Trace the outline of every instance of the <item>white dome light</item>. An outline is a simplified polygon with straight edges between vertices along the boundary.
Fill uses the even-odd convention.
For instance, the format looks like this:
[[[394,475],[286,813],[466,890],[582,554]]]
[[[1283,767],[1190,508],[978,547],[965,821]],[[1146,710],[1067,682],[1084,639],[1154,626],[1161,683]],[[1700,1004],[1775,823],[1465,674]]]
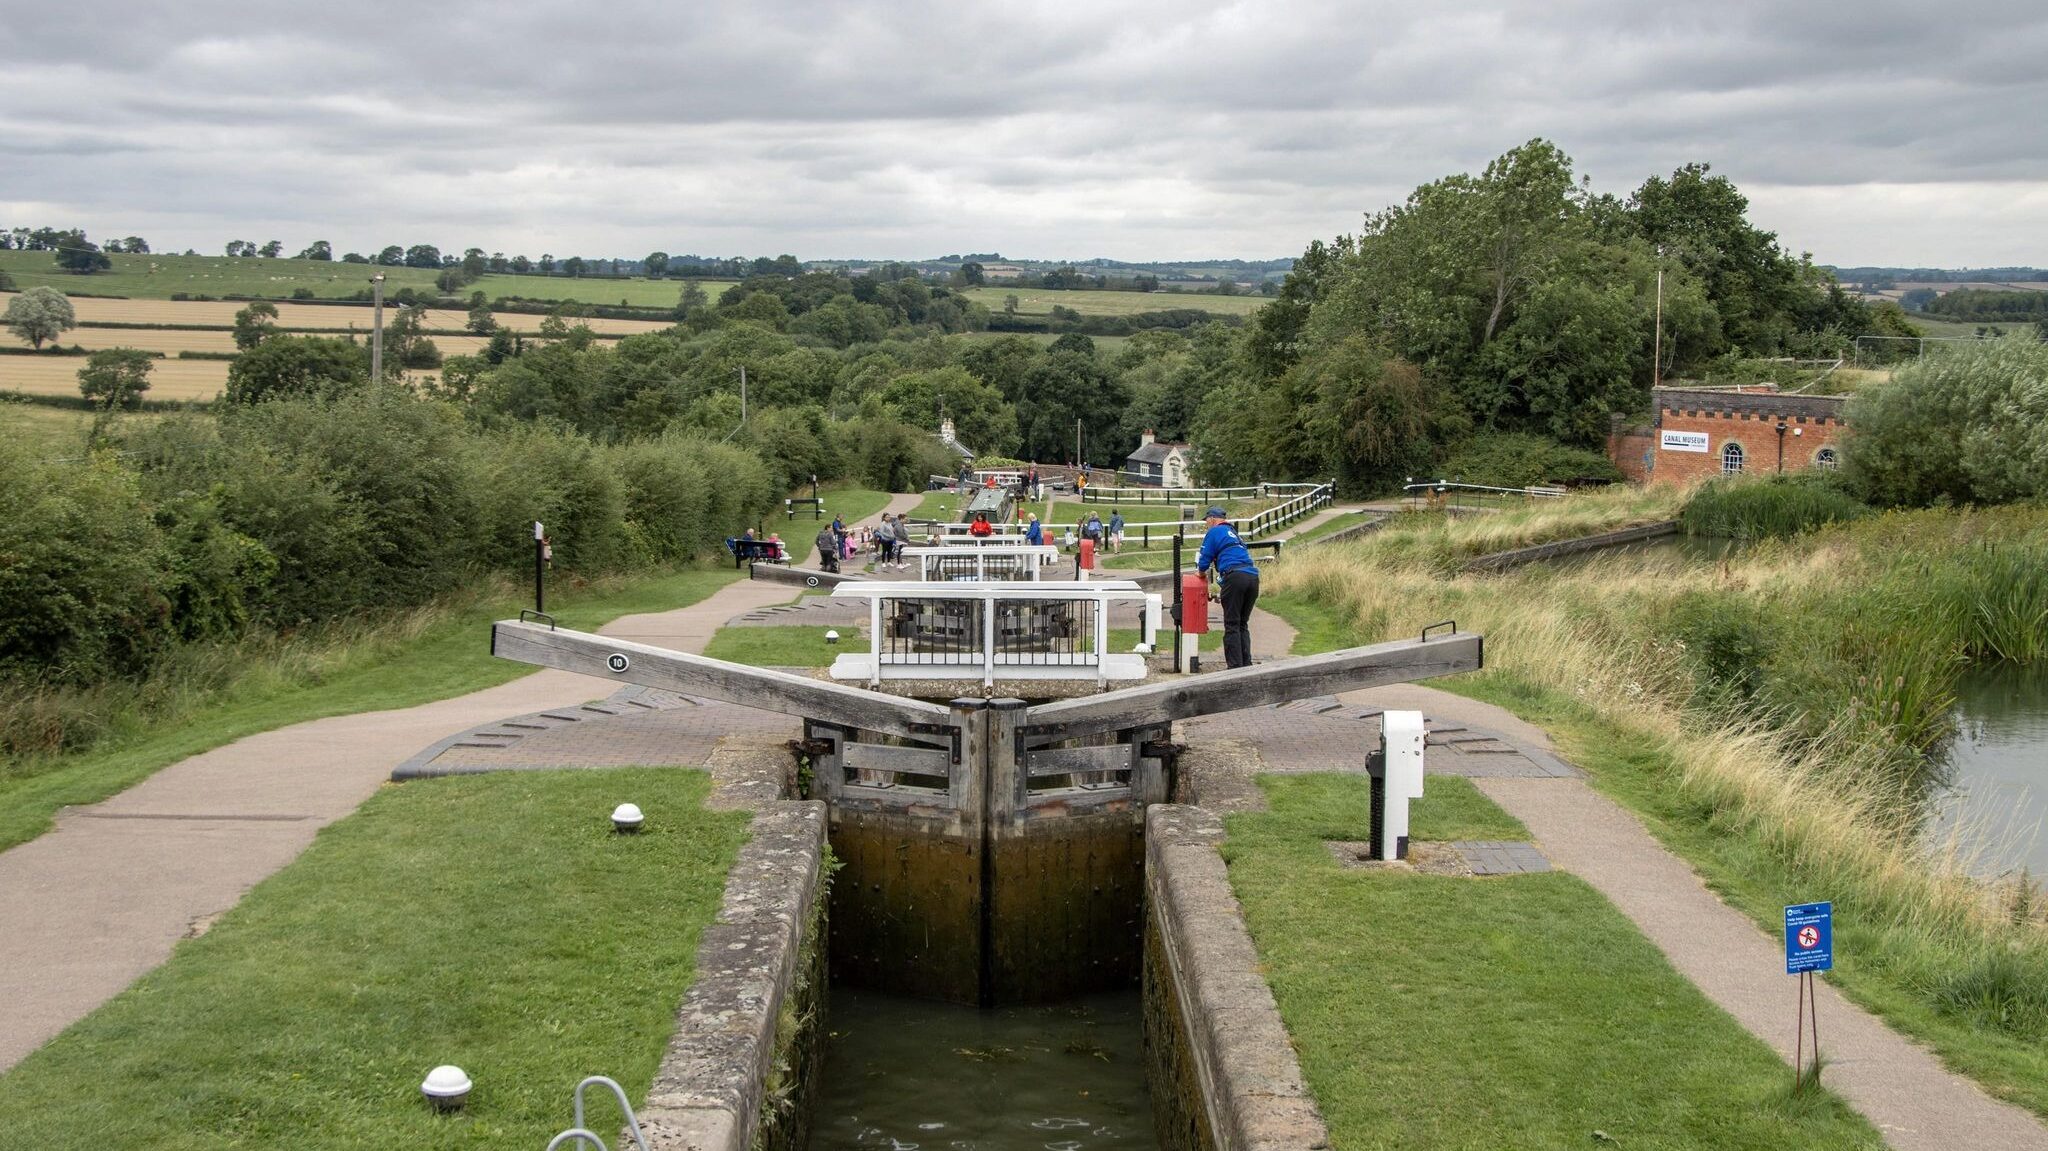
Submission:
[[[644,821],[644,815],[637,805],[630,803],[624,803],[617,806],[611,816],[615,829],[622,832],[636,831],[640,829]]]
[[[432,1068],[421,1085],[421,1092],[438,1110],[453,1110],[462,1107],[472,1088],[472,1082],[459,1066],[452,1065],[443,1065]]]

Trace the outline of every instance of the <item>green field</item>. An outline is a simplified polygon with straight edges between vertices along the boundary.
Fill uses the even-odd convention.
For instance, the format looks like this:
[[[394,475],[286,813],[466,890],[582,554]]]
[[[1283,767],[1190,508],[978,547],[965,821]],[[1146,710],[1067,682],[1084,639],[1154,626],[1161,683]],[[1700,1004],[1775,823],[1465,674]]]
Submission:
[[[1002,313],[1007,296],[1015,295],[1018,299],[1018,315],[1047,316],[1055,305],[1063,306],[1084,315],[1115,316],[1174,309],[1197,309],[1225,315],[1246,316],[1263,306],[1268,298],[1255,295],[1221,296],[1208,293],[1065,291],[996,286],[965,289],[968,297],[987,306],[992,313]]]
[[[1340,866],[1325,842],[1367,839],[1367,781],[1360,775],[1261,776],[1272,811],[1230,816],[1223,851],[1267,980],[1337,1147],[1556,1148],[1881,1148],[1879,1135],[1828,1091],[1792,1094],[1785,1064],[1696,989],[1600,893],[1564,871],[1476,880],[1397,869],[1353,870]],[[1415,840],[1527,840],[1527,832],[1462,778],[1434,775],[1413,810]]]
[[[254,889],[202,936],[180,943],[168,961],[0,1077],[0,1125],[7,1147],[537,1147],[571,1123],[571,1089],[582,1076],[602,1072],[644,1098],[693,975],[698,937],[717,912],[728,866],[747,835],[746,815],[703,811],[709,779],[695,770],[623,768],[495,774],[415,781],[381,789],[355,813],[323,830],[301,857]],[[461,1114],[437,1115],[418,1094],[426,1070],[444,1062],[461,1066],[477,1084]],[[649,815],[640,835],[615,835],[604,814],[629,799]],[[616,1125],[614,1104],[607,1098],[594,1115]]]
[[[83,276],[57,270],[49,251],[0,251],[0,265],[22,289],[43,284],[70,293],[166,299],[175,293],[289,298],[295,289],[307,288],[320,298],[343,298],[367,287],[371,274],[385,273],[387,295],[406,287],[431,292],[440,269],[381,267],[323,261],[166,255],[111,255],[112,270]],[[485,276],[460,291],[463,296],[481,290],[489,298],[516,296],[545,300],[573,299],[590,304],[674,307],[685,281],[667,280],[548,277],[494,274]],[[697,280],[714,302],[733,281]]]

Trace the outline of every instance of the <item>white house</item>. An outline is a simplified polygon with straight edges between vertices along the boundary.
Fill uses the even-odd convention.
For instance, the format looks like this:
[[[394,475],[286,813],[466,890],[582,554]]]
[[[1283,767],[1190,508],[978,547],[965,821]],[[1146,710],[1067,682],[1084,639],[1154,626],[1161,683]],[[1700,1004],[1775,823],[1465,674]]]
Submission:
[[[1181,442],[1158,441],[1150,428],[1141,433],[1141,445],[1125,460],[1123,478],[1134,484],[1174,488],[1190,486],[1193,453],[1191,445]]]

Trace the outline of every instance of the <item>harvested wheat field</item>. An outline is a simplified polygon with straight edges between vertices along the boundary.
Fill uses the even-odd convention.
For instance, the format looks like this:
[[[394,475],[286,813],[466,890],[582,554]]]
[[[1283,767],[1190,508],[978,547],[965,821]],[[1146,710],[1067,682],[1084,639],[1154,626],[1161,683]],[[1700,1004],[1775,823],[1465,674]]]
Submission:
[[[105,323],[204,325],[224,328],[232,327],[235,313],[246,307],[246,303],[103,299],[87,297],[70,300],[77,318],[82,324]],[[366,306],[278,303],[278,326],[285,331],[316,329],[346,329],[352,327],[367,334],[373,326],[373,308]],[[590,318],[579,321],[601,334],[622,335],[664,330],[672,324],[661,321]],[[467,311],[453,309],[429,309],[423,323],[428,330],[461,330],[467,325]],[[544,316],[494,312],[497,323],[510,330],[526,334],[537,333]],[[4,309],[12,294],[0,292],[0,311]],[[64,335],[65,343],[74,343],[77,329]],[[387,308],[387,322],[396,308]]]
[[[181,351],[233,354],[238,351],[229,331],[199,331],[95,328],[79,327],[63,333],[57,342],[67,346],[78,346],[91,350],[124,347],[164,353],[173,357]],[[28,347],[27,342],[19,339],[10,331],[0,329],[0,347]]]
[[[0,390],[14,390],[33,394],[74,396],[78,394],[78,372],[87,362],[85,358],[75,356],[55,357],[0,356]],[[155,400],[204,400],[216,398],[224,387],[229,365],[225,360],[155,360],[147,398]]]

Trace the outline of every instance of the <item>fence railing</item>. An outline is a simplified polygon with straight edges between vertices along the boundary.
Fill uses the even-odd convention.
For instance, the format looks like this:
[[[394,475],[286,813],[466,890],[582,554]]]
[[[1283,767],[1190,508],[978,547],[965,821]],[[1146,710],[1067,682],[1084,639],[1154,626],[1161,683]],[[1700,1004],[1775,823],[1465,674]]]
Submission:
[[[1334,497],[1334,480],[1328,483],[1311,486],[1300,494],[1255,515],[1237,525],[1240,537],[1254,539],[1328,505]]]
[[[1092,679],[1100,686],[1111,680],[1142,680],[1161,619],[1163,599],[1126,580],[1087,584],[945,584],[877,581],[838,585],[834,598],[869,600],[869,650],[840,655],[829,669],[832,679],[864,681],[876,687],[885,679],[978,679],[986,688],[999,679]],[[1128,654],[1109,651],[1110,609],[1121,603],[1136,606],[1141,611],[1141,649]]]
[[[1139,486],[1098,486],[1090,483],[1080,494],[1081,503],[1116,503],[1159,504],[1180,502],[1262,498],[1268,485],[1237,487],[1193,487],[1171,488]]]
[[[1566,488],[1550,486],[1536,486],[1519,488],[1472,484],[1445,480],[1411,481],[1403,485],[1404,496],[1411,509],[1425,507],[1496,507],[1518,499],[1525,502],[1560,498],[1568,494]]]
[[[1050,545],[1019,544],[1012,537],[1000,543],[974,542],[982,546],[962,547],[956,544],[932,547],[905,547],[902,555],[918,564],[922,580],[929,582],[990,581],[1038,581],[1044,569],[1060,559],[1059,549]]]

